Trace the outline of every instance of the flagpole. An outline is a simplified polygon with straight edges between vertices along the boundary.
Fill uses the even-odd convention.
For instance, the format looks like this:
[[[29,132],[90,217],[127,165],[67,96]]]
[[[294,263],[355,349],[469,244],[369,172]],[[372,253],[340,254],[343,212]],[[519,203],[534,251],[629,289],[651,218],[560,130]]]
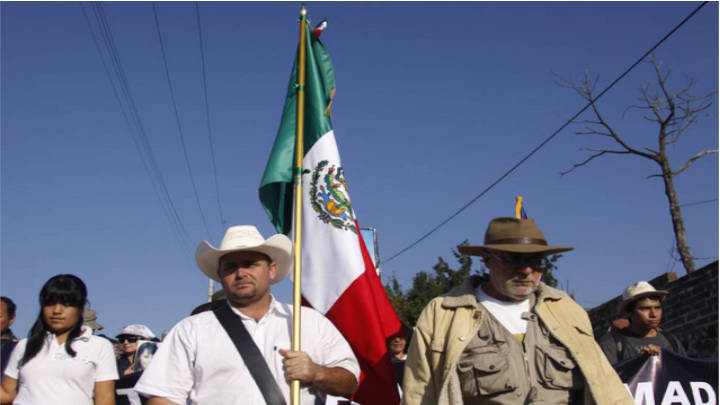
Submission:
[[[297,105],[295,170],[294,211],[293,282],[293,330],[291,346],[291,350],[300,352],[301,298],[302,234],[302,174],[304,150],[304,137],[305,77],[307,11],[303,3],[300,12],[300,37],[298,54]],[[291,380],[291,405],[300,405],[300,380]]]

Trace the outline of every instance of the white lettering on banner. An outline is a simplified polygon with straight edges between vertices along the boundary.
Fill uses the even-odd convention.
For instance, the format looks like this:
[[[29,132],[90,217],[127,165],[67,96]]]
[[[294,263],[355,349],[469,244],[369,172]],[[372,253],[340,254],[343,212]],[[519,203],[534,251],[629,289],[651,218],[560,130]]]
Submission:
[[[711,385],[705,382],[690,382],[693,400],[694,405],[717,405],[717,401],[716,394],[713,389]],[[707,397],[707,401],[703,401],[703,396],[701,391],[704,391]]]
[[[672,405],[676,404],[687,405],[717,405],[717,397],[716,393],[711,385],[705,382],[689,382],[692,394],[692,402],[691,402],[682,386],[681,381],[670,381],[667,385],[660,405]],[[655,399],[652,382],[639,382],[636,386],[634,394],[628,384],[623,384],[633,398],[635,405],[655,405]]]
[[[633,398],[634,403],[637,405],[655,405],[654,395],[653,390],[652,382],[641,382],[636,385],[636,390],[633,396],[633,393],[627,383],[624,385]]]
[[[670,381],[667,386],[665,393],[662,400],[661,405],[669,405],[677,403],[684,405],[691,405],[689,399],[685,393],[680,382],[678,381]]]

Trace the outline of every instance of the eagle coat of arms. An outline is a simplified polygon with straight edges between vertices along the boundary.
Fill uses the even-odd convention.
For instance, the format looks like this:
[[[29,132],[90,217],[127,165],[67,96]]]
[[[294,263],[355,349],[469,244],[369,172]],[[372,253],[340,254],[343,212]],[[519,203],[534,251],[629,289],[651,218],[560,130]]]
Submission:
[[[356,234],[355,218],[349,198],[347,194],[347,185],[344,176],[344,172],[342,166],[329,165],[328,160],[322,160],[317,165],[312,172],[309,194],[310,200],[313,210],[317,213],[320,220],[342,230],[349,230]]]

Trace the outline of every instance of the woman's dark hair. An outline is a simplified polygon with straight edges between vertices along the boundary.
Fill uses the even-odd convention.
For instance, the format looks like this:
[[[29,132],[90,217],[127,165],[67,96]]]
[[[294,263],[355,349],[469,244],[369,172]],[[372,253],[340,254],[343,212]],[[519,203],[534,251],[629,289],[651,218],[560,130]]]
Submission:
[[[16,304],[8,297],[4,296],[0,296],[0,300],[5,303],[7,307],[7,311],[8,319],[12,320],[15,316],[16,310]]]
[[[85,305],[87,297],[87,289],[83,281],[75,275],[69,274],[61,274],[50,278],[43,286],[39,295],[40,310],[37,318],[29,333],[25,352],[19,364],[24,365],[37,355],[44,343],[47,333],[52,331],[45,321],[43,314],[43,307],[60,303],[66,306],[78,308],[78,317],[77,321],[72,328],[65,343],[65,349],[70,356],[74,357],[76,353],[71,346],[72,341],[76,338],[80,336],[83,322],[83,309]]]

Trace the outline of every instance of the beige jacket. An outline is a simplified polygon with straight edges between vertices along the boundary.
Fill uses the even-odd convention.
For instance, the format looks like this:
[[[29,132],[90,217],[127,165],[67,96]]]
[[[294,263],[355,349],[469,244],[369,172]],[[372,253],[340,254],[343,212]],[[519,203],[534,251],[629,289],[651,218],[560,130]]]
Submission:
[[[403,405],[463,405],[462,395],[456,371],[457,362],[463,350],[478,330],[483,318],[489,315],[483,306],[477,304],[474,290],[481,280],[476,276],[470,278],[444,296],[433,299],[422,312],[415,328],[406,361],[403,385]],[[547,327],[552,335],[570,351],[585,379],[585,404],[611,405],[622,404],[633,405],[633,400],[595,341],[587,313],[563,292],[542,284],[540,288],[549,290],[542,302],[538,302],[533,310]]]

